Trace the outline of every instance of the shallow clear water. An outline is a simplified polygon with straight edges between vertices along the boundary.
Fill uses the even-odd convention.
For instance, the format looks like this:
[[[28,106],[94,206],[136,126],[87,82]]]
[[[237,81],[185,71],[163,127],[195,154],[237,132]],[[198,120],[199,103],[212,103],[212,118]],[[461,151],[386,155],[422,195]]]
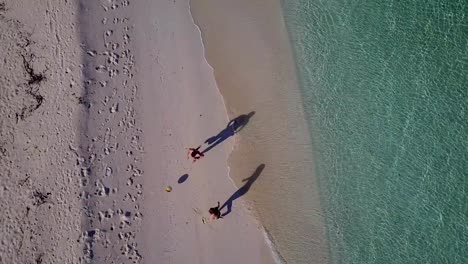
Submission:
[[[284,2],[285,15],[295,53],[305,108],[309,119],[324,208],[327,220],[327,233],[330,245],[332,263],[468,263],[468,1],[343,1],[331,0],[323,1],[299,0]]]

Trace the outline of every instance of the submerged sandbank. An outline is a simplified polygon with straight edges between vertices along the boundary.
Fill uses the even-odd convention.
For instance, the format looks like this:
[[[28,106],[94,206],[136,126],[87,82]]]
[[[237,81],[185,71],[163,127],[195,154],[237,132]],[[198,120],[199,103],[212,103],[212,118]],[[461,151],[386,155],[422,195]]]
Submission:
[[[201,29],[207,60],[214,69],[215,79],[225,101],[231,119],[243,114],[256,111],[247,124],[235,137],[236,143],[230,159],[230,175],[238,186],[243,186],[242,179],[249,177],[259,164],[265,164],[265,170],[252,185],[245,196],[254,209],[284,261],[295,263],[326,263],[328,259],[328,249],[325,237],[325,228],[320,203],[317,183],[315,175],[308,129],[305,119],[298,87],[293,59],[279,1],[227,1],[191,0],[191,11],[196,23]]]

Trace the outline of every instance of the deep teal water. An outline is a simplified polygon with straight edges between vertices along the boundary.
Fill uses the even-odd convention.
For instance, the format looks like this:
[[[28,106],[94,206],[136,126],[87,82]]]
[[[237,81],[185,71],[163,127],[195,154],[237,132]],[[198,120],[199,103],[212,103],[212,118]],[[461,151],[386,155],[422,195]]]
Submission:
[[[286,20],[295,54],[304,104],[309,120],[327,226],[332,263],[468,263],[468,1],[379,1],[298,0],[283,2]]]

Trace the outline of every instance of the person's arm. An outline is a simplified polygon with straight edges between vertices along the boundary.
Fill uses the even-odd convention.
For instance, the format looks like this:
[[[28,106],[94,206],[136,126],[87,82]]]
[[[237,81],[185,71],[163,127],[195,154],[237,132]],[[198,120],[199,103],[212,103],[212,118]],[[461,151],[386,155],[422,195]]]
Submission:
[[[190,157],[190,153],[193,149],[192,148],[188,148],[187,157],[188,160]]]

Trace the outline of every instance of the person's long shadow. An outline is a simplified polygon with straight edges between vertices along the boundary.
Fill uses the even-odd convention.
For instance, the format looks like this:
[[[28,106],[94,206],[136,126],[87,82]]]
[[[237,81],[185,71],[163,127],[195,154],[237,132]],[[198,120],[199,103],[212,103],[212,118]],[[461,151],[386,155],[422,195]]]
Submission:
[[[246,114],[241,115],[230,121],[226,127],[220,132],[215,136],[209,138],[204,142],[208,144],[210,145],[200,153],[204,153],[203,154],[207,152],[228,138],[239,132],[248,123],[250,118],[255,114],[255,110],[245,115]]]
[[[220,208],[220,212],[224,207],[228,207],[226,212],[221,215],[224,216],[228,214],[232,211],[232,205],[233,201],[240,197],[249,191],[249,190],[251,186],[260,175],[264,168],[265,168],[265,164],[260,164],[257,168],[253,174],[249,177],[242,180],[242,182],[246,182],[243,186],[238,189]]]

